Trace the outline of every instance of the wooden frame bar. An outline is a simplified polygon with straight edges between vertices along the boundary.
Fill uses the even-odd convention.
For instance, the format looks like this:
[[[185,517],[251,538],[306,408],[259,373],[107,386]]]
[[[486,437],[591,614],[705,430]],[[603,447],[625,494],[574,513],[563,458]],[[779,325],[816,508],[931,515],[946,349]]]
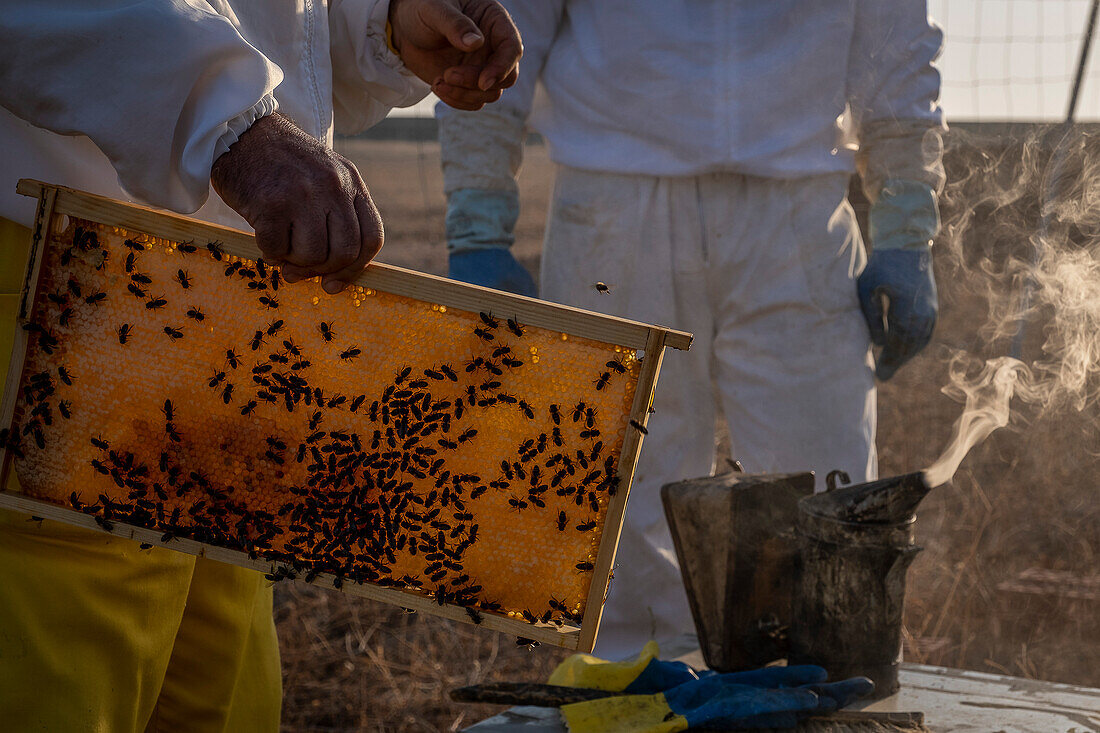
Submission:
[[[609,590],[617,547],[629,492],[644,436],[640,430],[632,426],[628,430],[621,451],[617,473],[626,486],[612,498],[608,508],[602,537],[580,631],[579,648],[585,650],[593,649],[601,618],[604,599]],[[655,328],[650,330],[645,349],[642,365],[631,411],[631,421],[646,426],[666,341],[666,332]]]
[[[688,349],[692,335],[470,285],[382,264],[372,264],[355,280],[357,285],[473,312],[490,310],[530,325],[645,351],[630,412],[630,420],[645,426],[665,347]],[[26,179],[19,181],[18,192],[39,198],[33,239],[19,315],[20,326],[31,318],[46,238],[55,215],[67,215],[175,241],[218,240],[226,253],[255,260],[261,256],[252,234],[82,192]],[[580,627],[537,625],[518,619],[490,613],[481,613],[481,626],[567,649],[590,651],[594,643],[612,570],[630,486],[642,443],[642,431],[629,426],[623,442],[617,468],[622,486],[609,502]],[[16,493],[0,491],[0,507],[115,535],[261,571],[272,572],[278,562],[252,558],[246,553],[182,538],[166,540],[155,530],[114,522],[109,528],[97,523],[94,516]],[[465,607],[439,604],[422,594],[374,585],[345,582],[339,586],[340,591],[459,621],[472,622]],[[11,364],[0,410],[0,427],[11,428],[27,350],[27,335],[21,327],[16,332]],[[12,458],[0,444],[0,490],[5,486]],[[336,577],[322,573],[311,583],[336,588]]]
[[[55,209],[57,189],[43,188],[36,195],[39,199],[36,212],[35,223],[17,320],[18,327],[15,331],[7,378],[0,404],[0,427],[9,429],[12,424],[27,347],[27,333],[20,327],[27,322],[34,301],[41,265],[41,257],[44,243],[49,233],[49,228]],[[6,487],[10,462],[6,442],[0,442],[0,492]]]
[[[645,348],[652,326],[628,320],[463,283],[386,264],[372,263],[354,282],[358,285],[464,310],[477,312],[489,309],[501,316],[514,316],[522,323],[637,349]],[[41,197],[47,189],[55,192],[54,212],[117,226],[176,241],[187,241],[197,237],[220,241],[226,253],[250,259],[261,258],[253,235],[239,230],[198,221],[172,213],[120,202],[108,198],[28,179],[21,179],[16,190],[23,195]],[[690,348],[693,334],[663,328],[666,333],[666,346],[683,350]]]

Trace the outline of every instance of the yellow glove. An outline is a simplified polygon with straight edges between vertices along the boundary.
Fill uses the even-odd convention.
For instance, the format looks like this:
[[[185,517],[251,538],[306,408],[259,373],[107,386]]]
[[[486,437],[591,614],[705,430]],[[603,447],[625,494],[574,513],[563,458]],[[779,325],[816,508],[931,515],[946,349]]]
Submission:
[[[614,662],[601,659],[589,654],[574,654],[559,664],[548,680],[549,684],[612,691],[623,691],[637,679],[653,659],[657,658],[659,648],[656,641],[648,641],[634,661]]]

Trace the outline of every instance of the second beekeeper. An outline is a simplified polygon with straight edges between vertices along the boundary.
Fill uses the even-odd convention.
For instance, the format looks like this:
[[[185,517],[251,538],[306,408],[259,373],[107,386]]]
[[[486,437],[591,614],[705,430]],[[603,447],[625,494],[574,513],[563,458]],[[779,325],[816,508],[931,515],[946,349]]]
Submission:
[[[844,469],[857,482],[875,477],[876,374],[884,380],[929,341],[937,313],[930,244],[938,225],[937,194],[943,183],[939,75],[933,65],[943,37],[930,22],[924,0],[829,0],[766,2],[708,0],[504,0],[526,42],[521,79],[493,108],[474,116],[439,106],[451,276],[531,295],[535,283],[509,252],[518,211],[516,179],[527,125],[545,136],[556,171],[541,266],[541,297],[695,333],[691,351],[666,355],[645,446],[632,489],[598,651],[612,659],[636,653],[646,639],[691,631],[691,619],[657,492],[665,482],[708,474],[715,468],[715,409],[719,402],[729,423],[734,455],[751,471]],[[858,166],[871,204],[870,231],[874,249],[868,260],[847,196],[849,177]],[[443,81],[470,83],[457,71]],[[882,347],[875,362],[871,342]]]

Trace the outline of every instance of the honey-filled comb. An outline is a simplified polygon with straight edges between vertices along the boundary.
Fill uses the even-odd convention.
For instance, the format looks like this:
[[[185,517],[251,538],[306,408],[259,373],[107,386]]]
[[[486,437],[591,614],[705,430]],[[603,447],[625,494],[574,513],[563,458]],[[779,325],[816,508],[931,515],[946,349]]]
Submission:
[[[298,579],[570,648],[592,648],[629,488],[664,346],[688,347],[690,335],[444,280],[383,265],[372,265],[344,293],[328,295],[314,282],[287,285],[246,233],[58,187],[23,181],[20,191],[40,198],[34,242],[2,415],[5,475],[13,469],[20,488],[0,494],[0,505],[260,570],[272,580]]]

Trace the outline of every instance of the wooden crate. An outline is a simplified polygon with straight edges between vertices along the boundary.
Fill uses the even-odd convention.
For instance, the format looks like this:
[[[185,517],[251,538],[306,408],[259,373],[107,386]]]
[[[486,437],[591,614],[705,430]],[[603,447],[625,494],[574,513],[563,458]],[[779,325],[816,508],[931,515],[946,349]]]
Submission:
[[[313,283],[281,287],[277,268],[263,263],[250,234],[53,185],[22,180],[18,190],[39,200],[16,341],[2,408],[4,478],[14,468],[20,487],[0,494],[1,506],[263,571],[275,579],[292,578],[573,649],[592,649],[634,468],[664,347],[688,348],[690,335],[373,263],[344,294],[329,296]]]

